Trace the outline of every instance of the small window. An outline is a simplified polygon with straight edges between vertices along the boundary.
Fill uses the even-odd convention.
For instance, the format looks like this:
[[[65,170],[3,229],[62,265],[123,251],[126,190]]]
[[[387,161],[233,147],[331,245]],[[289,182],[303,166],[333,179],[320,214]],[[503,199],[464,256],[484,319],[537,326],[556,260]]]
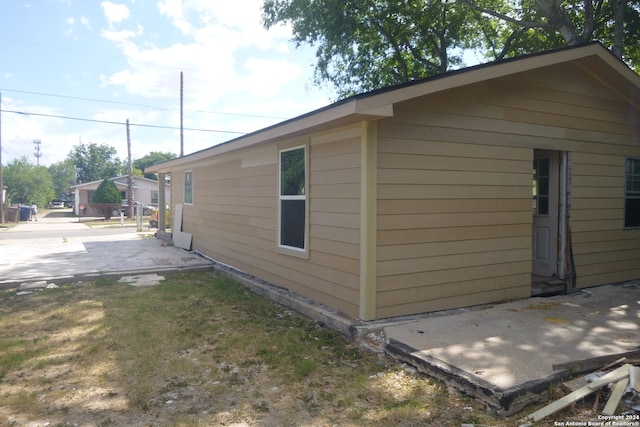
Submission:
[[[184,176],[184,203],[187,204],[192,204],[193,202],[193,182],[192,171],[185,171]]]
[[[280,202],[279,211],[279,246],[305,251],[306,233],[306,164],[305,146],[292,149],[280,151],[279,188],[279,198]]]
[[[535,159],[533,163],[533,208],[534,214],[543,215],[549,215],[549,167],[550,163],[548,158],[541,158],[539,159]]]
[[[157,190],[152,190],[150,191],[151,199],[151,204],[154,205],[158,205],[159,202],[158,197],[159,197],[158,194],[159,194]]]
[[[625,177],[625,211],[624,224],[625,228],[636,228],[640,227],[640,159],[636,158],[626,158]]]

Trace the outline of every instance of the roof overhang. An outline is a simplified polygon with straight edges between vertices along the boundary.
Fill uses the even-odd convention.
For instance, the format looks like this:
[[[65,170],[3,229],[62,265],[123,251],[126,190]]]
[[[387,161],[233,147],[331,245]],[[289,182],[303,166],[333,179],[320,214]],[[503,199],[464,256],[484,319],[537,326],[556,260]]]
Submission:
[[[635,108],[640,110],[640,76],[632,70],[599,43],[591,43],[575,47],[571,47],[490,63],[453,71],[432,77],[351,97],[315,111],[192,154],[148,167],[144,172],[167,173],[173,168],[178,167],[224,153],[264,143],[271,142],[329,128],[365,120],[375,120],[394,116],[394,104],[452,89],[563,63],[573,62],[585,72],[622,97]]]

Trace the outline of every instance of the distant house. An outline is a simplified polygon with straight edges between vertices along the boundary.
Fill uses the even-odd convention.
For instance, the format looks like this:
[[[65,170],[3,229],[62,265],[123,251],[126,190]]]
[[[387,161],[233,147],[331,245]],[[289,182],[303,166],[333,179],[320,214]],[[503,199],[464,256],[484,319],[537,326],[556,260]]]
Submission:
[[[580,288],[640,278],[640,77],[599,44],[588,44],[454,71],[415,82],[351,97],[316,111],[196,153],[153,166],[151,171],[172,176],[171,203],[183,205],[182,230],[193,234],[193,248],[218,261],[360,319],[371,320],[531,296],[533,283],[542,280]]]
[[[103,180],[75,185],[71,187],[74,197],[74,208],[76,215],[85,216],[100,216],[101,214],[93,209],[90,205],[94,192],[102,182]],[[133,176],[133,200],[145,206],[152,206],[157,207],[159,199],[159,187],[157,181],[138,176]],[[123,203],[127,203],[129,194],[128,185],[128,175],[122,175],[111,179],[120,191]],[[168,198],[170,192],[170,184],[164,184],[165,196]]]

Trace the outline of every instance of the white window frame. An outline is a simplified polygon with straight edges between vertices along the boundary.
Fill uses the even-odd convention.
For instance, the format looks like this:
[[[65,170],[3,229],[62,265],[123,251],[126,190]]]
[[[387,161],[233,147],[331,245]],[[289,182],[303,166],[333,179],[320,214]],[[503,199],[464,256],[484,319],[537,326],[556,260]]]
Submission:
[[[185,170],[183,175],[184,179],[183,188],[183,200],[185,205],[193,205],[194,195],[194,190],[193,171],[191,170]],[[187,175],[191,176],[190,177],[190,190],[191,200],[187,202]]]
[[[306,145],[301,145],[279,150],[278,157],[278,221],[277,240],[278,252],[305,258],[308,256],[309,214],[308,191],[309,182],[308,179],[308,149]],[[304,227],[303,248],[282,244],[282,221],[283,217],[282,202],[288,200],[302,200],[305,202],[304,211]],[[304,149],[304,190],[302,195],[282,195],[282,154],[293,150]]]

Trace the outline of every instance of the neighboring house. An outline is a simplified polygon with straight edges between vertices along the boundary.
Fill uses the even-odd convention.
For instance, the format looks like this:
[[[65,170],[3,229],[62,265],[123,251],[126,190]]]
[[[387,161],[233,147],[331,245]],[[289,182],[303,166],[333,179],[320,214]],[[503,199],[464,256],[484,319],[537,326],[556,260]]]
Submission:
[[[193,248],[218,261],[360,319],[369,320],[475,305],[531,296],[533,281],[555,279],[580,288],[640,278],[640,77],[599,44],[588,44],[454,71],[423,80],[355,96],[310,113],[217,146],[147,168],[159,173],[160,183],[170,173],[172,204],[183,203],[182,230],[193,235]]]
[[[94,191],[98,188],[102,180],[82,184],[78,184],[71,187],[74,197],[74,210],[77,216],[100,216],[102,215],[90,206]],[[145,206],[152,206],[157,207],[159,198],[159,185],[157,181],[138,176],[133,176],[133,200]],[[122,175],[111,179],[116,185],[121,194],[122,200],[126,205],[128,198],[128,175]],[[165,196],[167,200],[170,193],[170,185],[165,183]]]

